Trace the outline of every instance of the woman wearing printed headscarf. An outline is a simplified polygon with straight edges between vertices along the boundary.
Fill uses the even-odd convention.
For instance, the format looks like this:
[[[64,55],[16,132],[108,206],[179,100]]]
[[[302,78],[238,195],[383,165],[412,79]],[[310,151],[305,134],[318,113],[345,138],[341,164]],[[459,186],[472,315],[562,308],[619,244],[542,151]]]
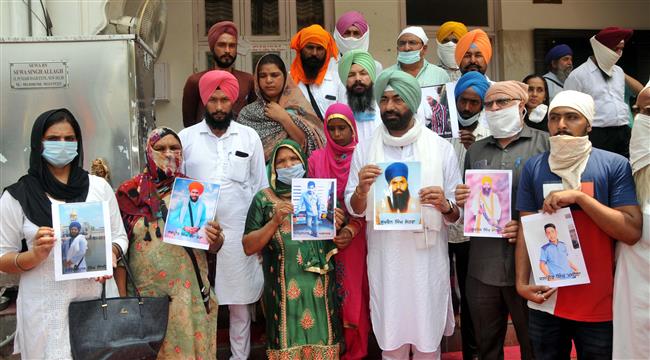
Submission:
[[[326,240],[304,241],[292,241],[291,226],[293,207],[291,201],[291,179],[307,177],[307,157],[296,142],[284,139],[274,149],[267,165],[268,180],[270,187],[262,190],[255,195],[248,212],[243,241],[244,251],[248,256],[261,252],[265,279],[263,301],[266,318],[267,353],[268,359],[338,359],[340,352],[340,334],[341,330],[334,274],[335,266],[333,257],[344,244]],[[336,208],[336,221],[337,229],[343,222],[343,212]]]
[[[31,135],[31,149],[28,173],[11,186],[7,187],[0,198],[0,272],[20,274],[20,291],[17,301],[16,336],[14,340],[14,353],[20,353],[23,359],[71,359],[68,319],[68,305],[73,301],[85,300],[99,297],[102,288],[100,282],[106,278],[55,281],[54,254],[52,250],[56,242],[62,239],[55,239],[51,209],[53,204],[76,202],[107,201],[109,206],[110,231],[113,244],[113,265],[115,265],[119,247],[125,251],[127,247],[127,239],[120,217],[116,199],[110,186],[104,179],[88,174],[81,166],[83,162],[83,146],[81,128],[73,115],[68,109],[57,109],[44,112],[34,122]],[[21,239],[26,239],[27,251],[21,252]]]
[[[266,54],[259,59],[254,76],[256,89],[258,96],[257,100],[243,108],[238,117],[237,122],[255,129],[261,139],[264,148],[265,160],[268,161],[275,145],[281,140],[288,139],[296,141],[307,154],[323,146],[324,138],[321,128],[321,122],[314,112],[311,106],[304,97],[291,78],[287,76],[286,66],[280,57],[274,54]]]
[[[532,74],[525,77],[522,82],[528,85],[528,100],[525,105],[526,113],[524,117],[524,121],[527,126],[535,129],[544,131],[548,133],[548,121],[547,116],[549,101],[549,93],[547,83],[541,75]]]
[[[343,321],[343,330],[345,341],[345,351],[340,358],[345,359],[362,359],[367,355],[368,335],[370,330],[369,299],[369,289],[366,264],[367,250],[365,231],[366,226],[365,219],[357,218],[350,218],[341,230],[338,237],[333,240],[336,242],[350,243],[348,247],[340,249],[335,258],[337,269],[336,275],[339,293],[342,297],[341,314]],[[309,175],[313,178],[336,178],[337,202],[342,207],[344,203],[344,193],[348,178],[353,153],[359,141],[356,123],[352,110],[345,104],[337,103],[330,106],[326,113],[324,121],[325,134],[327,140],[325,148],[315,151],[309,159]]]
[[[158,354],[158,359],[197,358],[211,359],[216,355],[217,304],[215,298],[210,291],[209,306],[205,306],[197,277],[201,277],[203,284],[209,285],[207,260],[204,250],[185,248],[163,242],[162,234],[167,216],[172,187],[176,178],[185,176],[181,173],[182,155],[182,146],[178,135],[171,129],[162,127],[154,130],[148,135],[146,153],[146,166],[140,174],[120,185],[117,192],[117,198],[129,241],[129,263],[135,282],[141,293],[150,296],[167,296],[171,298],[169,308],[168,323],[164,342]],[[215,222],[209,222],[205,232],[212,249],[217,249],[222,242],[221,229]],[[121,272],[116,272],[116,280],[121,295],[129,294],[134,296],[134,289],[126,289],[126,279]],[[193,262],[188,251],[192,251],[196,260],[200,274],[196,274]]]

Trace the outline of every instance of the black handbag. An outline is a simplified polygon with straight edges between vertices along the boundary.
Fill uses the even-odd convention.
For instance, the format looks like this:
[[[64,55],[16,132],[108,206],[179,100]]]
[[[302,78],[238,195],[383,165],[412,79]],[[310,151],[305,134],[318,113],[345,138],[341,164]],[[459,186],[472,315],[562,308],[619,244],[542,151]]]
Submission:
[[[120,257],[124,259],[123,263],[127,273],[128,278],[136,293],[136,297],[128,297],[106,298],[105,284],[102,285],[101,299],[75,302],[69,303],[69,328],[71,351],[74,359],[155,359],[165,337],[168,321],[169,304],[170,300],[168,296],[160,297],[142,297],[135,283],[126,259],[120,250]]]

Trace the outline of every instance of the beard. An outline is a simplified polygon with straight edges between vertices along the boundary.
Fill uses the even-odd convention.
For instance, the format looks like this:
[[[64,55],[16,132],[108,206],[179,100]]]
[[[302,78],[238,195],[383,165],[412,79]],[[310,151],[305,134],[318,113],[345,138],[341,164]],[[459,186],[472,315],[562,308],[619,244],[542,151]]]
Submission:
[[[364,85],[359,82],[355,82],[351,88],[347,88],[347,93],[348,103],[353,112],[364,112],[371,109],[374,101],[373,88],[372,82],[368,87]],[[362,86],[365,88],[361,92],[357,92],[354,88],[357,86]]]
[[[218,68],[225,69],[230,67],[235,62],[237,55],[233,56],[225,54],[220,57],[218,57],[213,51],[213,58]]]
[[[224,130],[228,128],[234,116],[232,110],[228,113],[218,112],[210,113],[206,108],[204,116],[208,125],[211,129]],[[216,116],[218,115],[222,115],[225,117],[222,119],[217,119]]]
[[[566,80],[573,69],[573,67],[572,66],[568,66],[568,67],[562,70],[561,69],[557,69],[555,73],[556,77],[562,82],[564,82]]]
[[[408,211],[408,205],[410,198],[410,193],[408,189],[404,191],[397,191],[399,192],[394,191],[392,194],[392,199],[393,200],[389,199],[389,203],[390,207],[394,210],[399,210],[400,214]]]
[[[301,52],[300,57],[303,69],[305,75],[308,79],[312,80],[317,78],[319,73],[325,62],[325,58],[321,59],[314,56],[305,56]]]
[[[390,110],[381,113],[382,121],[388,130],[393,130],[395,131],[404,130],[408,127],[409,123],[413,116],[413,111],[409,110],[402,114],[401,114],[396,111]],[[393,119],[386,119],[390,116]],[[394,117],[398,117],[398,119],[394,119]]]
[[[482,192],[484,196],[489,196],[491,192],[491,188],[487,187],[488,188],[482,188]]]

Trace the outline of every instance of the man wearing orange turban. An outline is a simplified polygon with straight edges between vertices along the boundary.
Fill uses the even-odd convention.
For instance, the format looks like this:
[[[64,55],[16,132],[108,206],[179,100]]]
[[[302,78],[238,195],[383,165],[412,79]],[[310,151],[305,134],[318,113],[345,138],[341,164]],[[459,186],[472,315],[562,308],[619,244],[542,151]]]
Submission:
[[[337,45],[331,34],[319,25],[313,25],[304,28],[294,35],[291,42],[291,49],[296,51],[296,56],[291,66],[290,75],[302,92],[305,98],[309,100],[315,112],[321,120],[328,107],[337,101],[337,95],[342,85],[339,79],[336,62],[338,51]]]
[[[487,69],[487,66],[491,59],[492,55],[492,47],[488,36],[482,29],[475,29],[461,37],[456,46],[455,55],[455,59],[462,74],[464,74],[470,71],[478,71],[484,75]]]
[[[228,71],[236,78],[239,85],[239,91],[236,102],[233,99],[233,110],[235,117],[244,106],[256,100],[253,78],[251,74],[233,69],[237,55],[238,33],[236,25],[230,21],[222,21],[213,25],[208,32],[208,42],[215,64],[214,69]],[[198,86],[199,80],[208,70],[190,75],[187,80],[183,91],[182,108],[183,121],[184,127],[188,127],[200,122],[204,112],[204,107],[205,103],[201,102]]]

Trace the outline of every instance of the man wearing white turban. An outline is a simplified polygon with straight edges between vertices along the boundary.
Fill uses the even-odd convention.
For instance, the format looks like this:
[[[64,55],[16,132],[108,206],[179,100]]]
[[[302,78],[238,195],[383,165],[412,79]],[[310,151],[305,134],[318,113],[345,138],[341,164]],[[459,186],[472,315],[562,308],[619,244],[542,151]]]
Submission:
[[[637,202],[630,165],[626,159],[620,155],[592,147],[587,134],[591,131],[594,114],[594,101],[589,95],[569,90],[557,94],[549,106],[548,124],[550,136],[550,150],[527,160],[521,175],[517,196],[517,207],[521,217],[536,213],[540,210],[551,214],[564,207],[570,207],[574,223],[581,240],[580,245],[590,280],[590,284],[557,288],[529,284],[531,266],[526,248],[523,232],[519,231],[516,246],[516,285],[518,293],[528,301],[529,311],[529,334],[536,359],[548,359],[569,358],[573,340],[579,358],[612,359],[612,301],[614,281],[614,240],[632,245],[637,242],[641,234],[642,216]]]

